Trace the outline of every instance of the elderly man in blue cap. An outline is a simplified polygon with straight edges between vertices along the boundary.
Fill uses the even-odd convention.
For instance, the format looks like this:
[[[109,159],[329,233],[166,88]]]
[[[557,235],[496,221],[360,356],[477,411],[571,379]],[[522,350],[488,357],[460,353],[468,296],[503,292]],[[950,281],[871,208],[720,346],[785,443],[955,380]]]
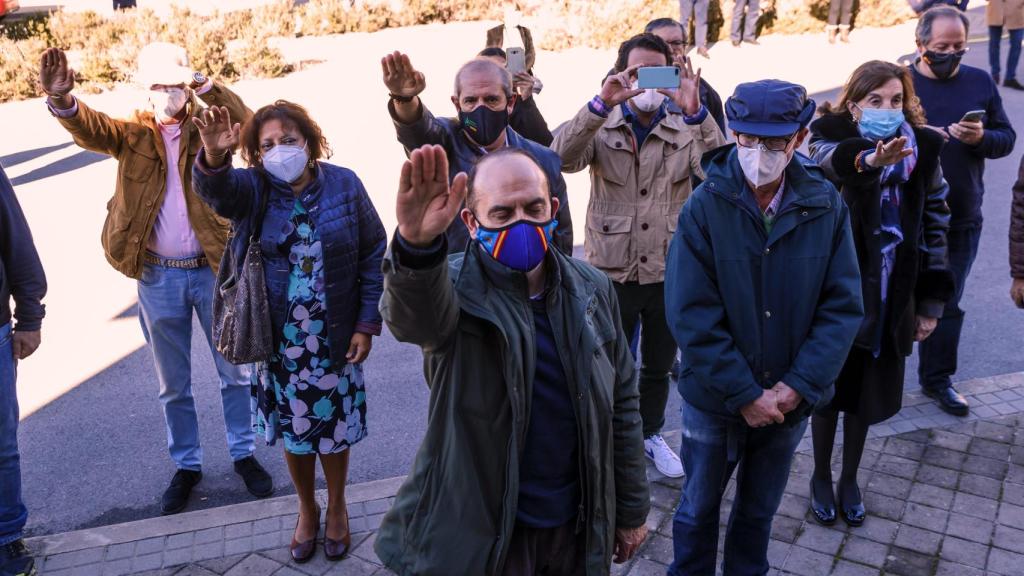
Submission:
[[[768,573],[767,550],[772,520],[784,493],[794,449],[805,432],[808,414],[831,397],[835,380],[851,347],[863,314],[858,267],[846,205],[820,169],[798,151],[816,107],[803,87],[775,79],[739,85],[726,104],[726,115],[737,144],[715,150],[702,159],[706,178],[682,208],[668,256],[665,293],[668,323],[682,351],[684,369],[677,384],[685,402],[682,412],[682,453],[687,481],[674,517],[673,529],[675,557],[669,575],[714,575],[721,501],[728,481],[737,468],[735,498],[726,534],[723,574],[745,576]]]

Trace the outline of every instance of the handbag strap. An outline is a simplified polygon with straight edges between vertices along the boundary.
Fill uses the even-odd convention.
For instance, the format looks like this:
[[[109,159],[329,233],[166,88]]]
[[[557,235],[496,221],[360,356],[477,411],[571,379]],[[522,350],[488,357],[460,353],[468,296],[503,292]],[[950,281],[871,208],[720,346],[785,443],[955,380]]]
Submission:
[[[250,237],[250,243],[259,242],[262,230],[263,222],[265,218],[270,190],[262,192],[260,199],[260,208],[255,220],[254,223],[253,231]]]

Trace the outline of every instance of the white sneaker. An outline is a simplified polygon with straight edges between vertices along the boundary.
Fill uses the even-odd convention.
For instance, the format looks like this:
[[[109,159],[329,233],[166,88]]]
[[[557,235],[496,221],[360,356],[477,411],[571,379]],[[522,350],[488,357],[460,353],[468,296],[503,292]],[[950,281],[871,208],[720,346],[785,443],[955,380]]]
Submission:
[[[656,434],[644,439],[644,447],[646,456],[653,461],[657,470],[666,477],[677,478],[684,476],[684,472],[682,464],[678,456],[667,444],[660,434]]]

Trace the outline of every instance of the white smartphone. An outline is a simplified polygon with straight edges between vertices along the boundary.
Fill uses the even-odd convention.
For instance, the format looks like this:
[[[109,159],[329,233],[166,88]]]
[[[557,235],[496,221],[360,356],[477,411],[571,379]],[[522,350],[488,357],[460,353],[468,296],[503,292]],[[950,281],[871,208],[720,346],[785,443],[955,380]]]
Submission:
[[[509,47],[506,51],[506,69],[513,75],[526,71],[525,50],[520,47]]]

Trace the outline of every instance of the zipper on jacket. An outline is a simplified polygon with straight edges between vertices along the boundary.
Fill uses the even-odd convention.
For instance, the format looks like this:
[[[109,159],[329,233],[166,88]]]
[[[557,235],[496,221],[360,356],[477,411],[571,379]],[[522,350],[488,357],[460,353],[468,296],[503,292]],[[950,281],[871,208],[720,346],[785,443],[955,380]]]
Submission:
[[[507,456],[509,462],[503,499],[502,514],[502,530],[498,538],[499,554],[496,569],[503,568],[507,559],[508,543],[514,530],[515,518],[514,513],[510,524],[508,517],[511,510],[511,486],[513,482],[511,466],[513,454],[517,465],[515,472],[518,481],[519,453],[518,442],[520,416],[519,407],[515,399],[510,402],[513,420],[513,430],[507,445]],[[509,347],[508,338],[502,333],[505,343],[505,347],[499,350],[500,363],[503,367],[507,365],[506,351]],[[527,312],[528,325],[535,341],[535,336],[532,319],[532,312],[527,301],[524,307]],[[512,395],[525,397],[525,389],[522,395],[516,394]],[[513,388],[514,393],[517,388]]]

